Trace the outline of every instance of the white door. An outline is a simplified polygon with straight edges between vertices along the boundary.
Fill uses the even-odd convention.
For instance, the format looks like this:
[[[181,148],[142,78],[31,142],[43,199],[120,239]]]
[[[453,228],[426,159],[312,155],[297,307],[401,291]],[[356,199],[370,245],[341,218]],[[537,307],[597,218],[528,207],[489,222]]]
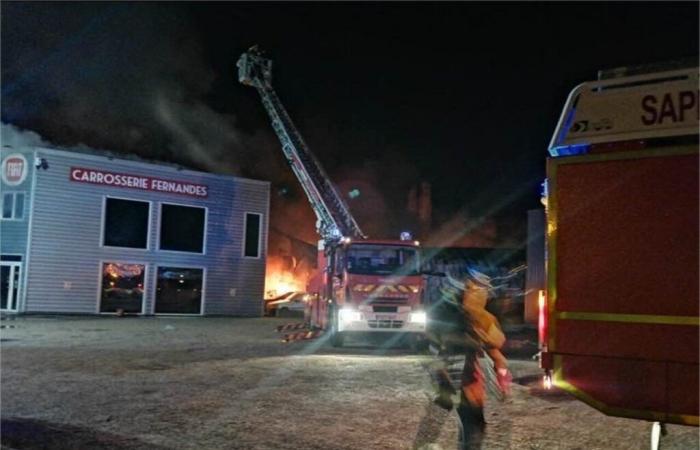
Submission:
[[[20,278],[21,262],[10,262],[2,261],[0,264],[0,310],[12,312],[16,312],[18,304],[20,283]]]

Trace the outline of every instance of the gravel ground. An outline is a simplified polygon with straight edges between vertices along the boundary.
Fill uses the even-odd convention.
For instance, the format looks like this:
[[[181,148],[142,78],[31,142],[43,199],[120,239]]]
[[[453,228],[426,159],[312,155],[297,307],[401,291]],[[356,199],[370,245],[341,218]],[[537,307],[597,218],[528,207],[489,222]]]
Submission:
[[[430,378],[423,366],[431,359],[400,348],[385,348],[350,342],[348,347],[337,351],[321,340],[281,344],[274,327],[290,319],[21,317],[2,321],[1,385],[2,447],[10,449],[360,449],[456,449],[456,415],[432,406]],[[516,381],[511,398],[505,402],[490,401],[487,406],[487,434],[483,449],[647,449],[649,423],[607,417],[560,392],[542,392],[534,381],[539,373],[534,361],[511,360]],[[696,428],[669,425],[669,434],[663,441],[664,449],[697,449],[699,440]]]

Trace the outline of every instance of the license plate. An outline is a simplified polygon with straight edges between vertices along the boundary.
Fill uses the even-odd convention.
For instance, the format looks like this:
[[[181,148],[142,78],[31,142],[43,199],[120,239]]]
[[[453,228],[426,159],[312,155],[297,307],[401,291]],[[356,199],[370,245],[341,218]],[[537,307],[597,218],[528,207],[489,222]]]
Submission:
[[[376,316],[376,320],[394,320],[394,316],[392,315],[383,315],[379,314],[377,315]]]

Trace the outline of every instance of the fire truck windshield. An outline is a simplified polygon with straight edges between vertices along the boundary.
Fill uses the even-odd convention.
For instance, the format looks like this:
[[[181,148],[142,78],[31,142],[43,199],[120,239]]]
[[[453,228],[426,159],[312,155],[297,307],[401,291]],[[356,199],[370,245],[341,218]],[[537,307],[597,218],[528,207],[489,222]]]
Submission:
[[[401,246],[373,245],[365,244],[352,244],[347,251],[347,271],[353,274],[376,275],[415,275],[419,274],[419,260],[418,251],[413,248]]]

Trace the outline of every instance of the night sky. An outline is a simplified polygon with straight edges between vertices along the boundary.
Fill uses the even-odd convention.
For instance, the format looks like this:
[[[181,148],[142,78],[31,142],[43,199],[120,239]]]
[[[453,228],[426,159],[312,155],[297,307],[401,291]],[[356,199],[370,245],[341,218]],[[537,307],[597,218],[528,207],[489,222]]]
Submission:
[[[76,4],[2,3],[2,121],[36,131],[55,144],[88,146],[172,161],[199,168],[273,180],[273,194],[288,187],[289,202],[302,201],[297,184],[286,167],[265,113],[254,90],[237,83],[235,63],[240,53],[256,43],[274,60],[274,86],[300,130],[333,179],[344,187],[360,181],[376,188],[388,210],[404,208],[406,191],[419,180],[432,183],[435,221],[446,220],[458,211],[524,222],[526,210],[539,206],[539,186],[543,179],[547,145],[568,92],[579,82],[594,79],[599,69],[698,56],[698,3],[621,3],[543,4],[533,3],[363,4],[125,3]]]

